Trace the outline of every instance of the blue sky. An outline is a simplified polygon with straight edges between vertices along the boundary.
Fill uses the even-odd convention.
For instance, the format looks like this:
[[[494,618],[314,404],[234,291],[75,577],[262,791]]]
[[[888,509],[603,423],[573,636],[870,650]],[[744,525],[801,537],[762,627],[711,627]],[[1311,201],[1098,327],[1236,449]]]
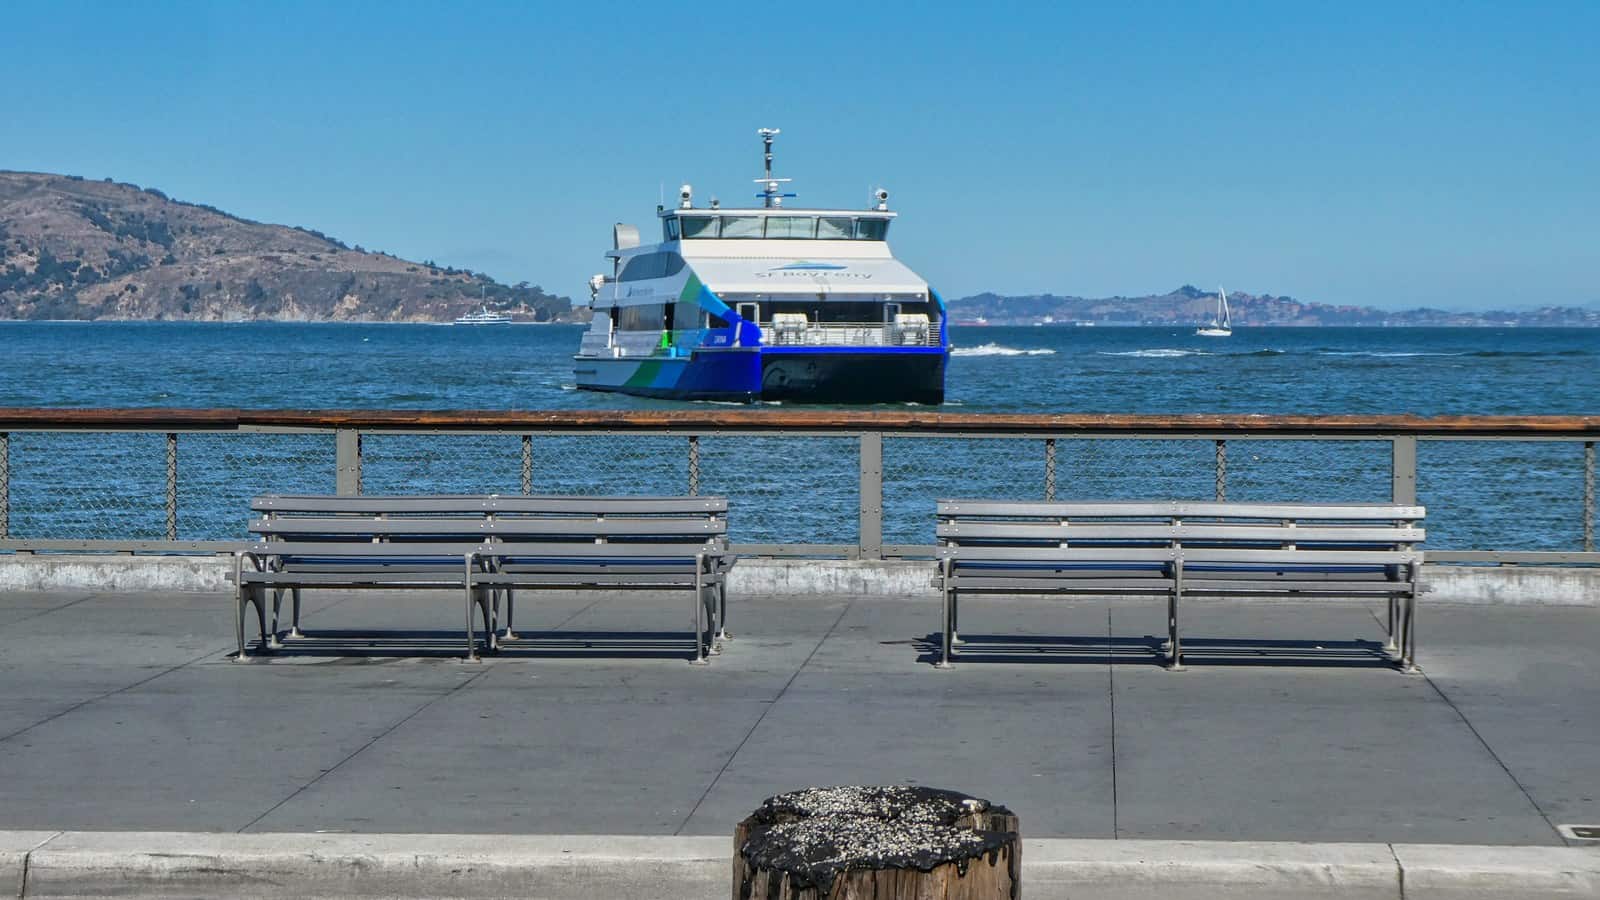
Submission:
[[[682,4],[100,3],[13,4],[0,43],[0,167],[117,178],[259,220],[309,226],[369,248],[466,267],[578,297],[588,275],[601,270],[612,222],[649,223],[661,189],[692,181],[699,196],[747,203],[760,162],[756,127],[779,126],[778,165],[808,205],[864,205],[869,185],[885,184],[902,216],[891,236],[895,252],[951,297],[981,291],[1099,295],[1163,292],[1185,282],[1338,303],[1470,307],[1600,303],[1600,3],[1197,4],[686,3]]]

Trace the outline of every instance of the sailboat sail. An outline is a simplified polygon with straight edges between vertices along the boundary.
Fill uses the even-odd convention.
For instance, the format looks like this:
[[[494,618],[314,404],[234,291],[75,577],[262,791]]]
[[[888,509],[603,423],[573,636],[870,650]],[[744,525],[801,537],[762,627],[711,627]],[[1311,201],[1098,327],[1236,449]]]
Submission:
[[[1201,336],[1222,337],[1231,336],[1231,316],[1227,302],[1225,290],[1219,286],[1218,308],[1211,323],[1196,330],[1196,334]]]

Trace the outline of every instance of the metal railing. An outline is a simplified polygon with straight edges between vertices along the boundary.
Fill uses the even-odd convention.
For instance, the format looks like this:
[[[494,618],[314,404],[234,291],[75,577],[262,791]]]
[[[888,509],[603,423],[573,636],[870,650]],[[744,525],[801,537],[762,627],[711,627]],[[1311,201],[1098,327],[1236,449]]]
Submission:
[[[1422,502],[1429,507],[1429,559],[1442,562],[1518,564],[1600,564],[1595,547],[1595,441],[1600,438],[1600,417],[1138,416],[959,414],[923,411],[780,411],[698,408],[668,411],[485,412],[0,409],[0,551],[218,552],[243,539],[249,497],[259,493],[717,493],[730,497],[732,538],[747,555],[889,558],[931,555],[934,499],[975,495],[1012,499],[1199,499]]]
[[[764,344],[768,346],[938,346],[940,342],[937,322],[921,328],[898,326],[883,322],[819,322],[809,321],[794,328],[770,321],[760,325]]]

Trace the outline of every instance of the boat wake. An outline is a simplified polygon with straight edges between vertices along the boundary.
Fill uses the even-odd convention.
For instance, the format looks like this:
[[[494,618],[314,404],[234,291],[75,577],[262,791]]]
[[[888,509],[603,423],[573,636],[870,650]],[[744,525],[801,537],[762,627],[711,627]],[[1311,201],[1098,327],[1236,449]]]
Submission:
[[[1131,351],[1097,351],[1098,355],[1121,357],[1148,358],[1176,358],[1192,356],[1211,356],[1216,354],[1206,351],[1170,348],[1157,348]]]
[[[999,356],[1004,357],[1053,355],[1058,351],[1048,348],[1040,348],[1024,349],[1008,347],[992,343],[987,343],[973,347],[959,347],[951,350],[951,355],[959,357],[978,357]]]

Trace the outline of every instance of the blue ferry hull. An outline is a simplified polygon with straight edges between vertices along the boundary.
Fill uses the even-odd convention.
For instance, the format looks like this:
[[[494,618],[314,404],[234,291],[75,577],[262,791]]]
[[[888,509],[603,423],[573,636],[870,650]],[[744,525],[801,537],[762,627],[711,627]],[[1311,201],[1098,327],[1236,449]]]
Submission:
[[[638,358],[576,357],[575,370],[578,388],[665,399],[749,402],[774,401],[855,404],[916,402],[929,405],[943,402],[947,351],[942,348],[857,348],[762,347],[698,350],[679,355]]]

